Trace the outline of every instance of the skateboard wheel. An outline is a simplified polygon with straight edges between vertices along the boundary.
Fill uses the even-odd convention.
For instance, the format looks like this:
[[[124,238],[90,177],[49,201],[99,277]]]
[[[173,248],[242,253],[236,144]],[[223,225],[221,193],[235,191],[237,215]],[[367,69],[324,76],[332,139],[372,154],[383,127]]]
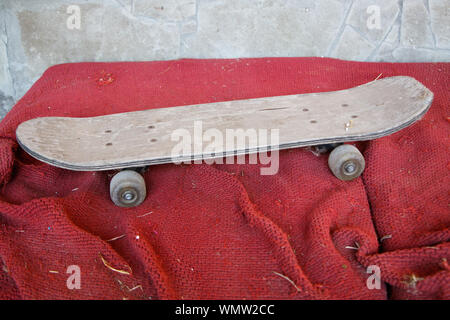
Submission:
[[[137,206],[143,202],[146,196],[146,187],[145,182],[141,174],[135,171],[131,170],[123,170],[118,173],[111,179],[110,186],[110,195],[111,199],[117,206],[124,207],[133,207]]]
[[[329,168],[338,179],[346,181],[355,179],[361,175],[365,167],[365,161],[363,156],[359,150],[353,145],[344,144],[337,147],[330,153],[328,160]]]

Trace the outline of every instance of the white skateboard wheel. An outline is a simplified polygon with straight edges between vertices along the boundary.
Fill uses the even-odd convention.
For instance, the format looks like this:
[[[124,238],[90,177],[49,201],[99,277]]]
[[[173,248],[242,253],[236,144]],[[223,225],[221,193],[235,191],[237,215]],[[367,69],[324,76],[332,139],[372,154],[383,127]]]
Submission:
[[[338,179],[347,181],[352,180],[360,176],[364,170],[365,166],[365,161],[363,156],[359,150],[355,146],[346,144],[336,147],[330,154],[328,160],[329,168]]]
[[[142,175],[135,171],[131,170],[123,170],[118,173],[111,179],[110,186],[110,195],[111,199],[117,206],[124,207],[133,207],[137,206],[142,203],[145,199],[146,195],[146,188],[145,181],[142,176]]]

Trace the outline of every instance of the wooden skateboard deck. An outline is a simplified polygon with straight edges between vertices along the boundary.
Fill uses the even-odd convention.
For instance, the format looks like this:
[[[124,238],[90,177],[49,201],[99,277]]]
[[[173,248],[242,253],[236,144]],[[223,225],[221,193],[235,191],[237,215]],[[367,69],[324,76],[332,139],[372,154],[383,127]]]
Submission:
[[[279,143],[275,145],[258,145],[241,149],[227,149],[225,145],[223,150],[214,154],[196,153],[180,156],[176,161],[186,161],[205,158],[214,158],[277,149],[282,149],[351,141],[371,140],[391,134],[412,124],[426,113],[433,99],[433,93],[415,79],[403,76],[398,76],[378,80],[353,88],[333,92],[302,94],[222,102],[147,110],[86,118],[52,117],[35,118],[21,123],[16,130],[17,141],[24,150],[37,159],[58,167],[80,171],[94,171],[135,167],[174,162],[172,151],[177,142],[171,140],[171,135],[175,130],[183,128],[193,133],[195,121],[202,121],[203,131],[214,128],[224,133],[226,129],[279,129]]]

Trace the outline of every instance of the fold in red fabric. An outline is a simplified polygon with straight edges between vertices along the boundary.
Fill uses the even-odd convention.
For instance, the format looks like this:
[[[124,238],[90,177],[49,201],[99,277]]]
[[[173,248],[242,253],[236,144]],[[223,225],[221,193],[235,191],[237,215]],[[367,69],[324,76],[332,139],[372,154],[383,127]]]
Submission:
[[[450,299],[449,125],[449,63],[400,64],[351,62],[324,58],[266,58],[256,59],[63,64],[49,68],[0,123],[0,299]],[[119,208],[109,198],[109,180],[114,172],[76,172],[53,167],[32,158],[19,147],[15,138],[15,128],[23,121],[40,116],[61,116],[84,117],[139,110],[231,100],[345,89],[380,78],[397,75],[411,76],[420,81],[434,93],[434,102],[424,118],[408,128],[386,137],[356,144],[366,157],[366,169],[361,178],[348,182],[337,180],[328,169],[326,155],[317,156],[307,149],[299,148],[280,152],[280,168],[276,175],[260,176],[260,164],[221,164],[163,165],[151,166],[144,174],[149,193],[143,204],[135,208]],[[367,285],[374,269],[379,267],[381,282],[379,289]],[[69,286],[74,276],[78,276],[78,287]]]

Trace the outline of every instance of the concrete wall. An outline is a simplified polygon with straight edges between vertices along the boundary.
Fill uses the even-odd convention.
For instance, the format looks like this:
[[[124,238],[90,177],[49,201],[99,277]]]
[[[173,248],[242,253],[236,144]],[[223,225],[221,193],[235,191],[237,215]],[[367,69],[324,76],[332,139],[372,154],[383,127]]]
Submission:
[[[226,58],[280,56],[324,56],[352,60],[406,62],[437,61],[450,61],[450,0],[238,0],[59,0],[0,0],[0,116],[1,118],[49,66],[60,63],[86,61],[161,60],[184,58]]]

